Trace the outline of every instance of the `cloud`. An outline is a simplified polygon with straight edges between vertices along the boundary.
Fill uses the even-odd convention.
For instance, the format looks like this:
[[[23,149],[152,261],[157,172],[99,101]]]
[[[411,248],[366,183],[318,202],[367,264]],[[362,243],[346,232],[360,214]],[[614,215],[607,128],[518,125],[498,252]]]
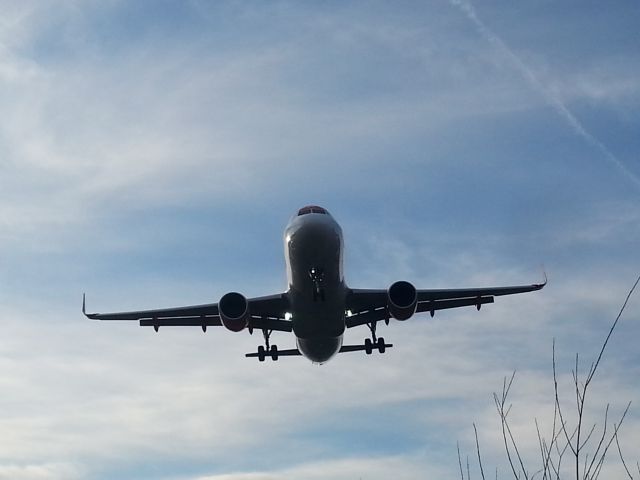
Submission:
[[[66,464],[57,464],[31,465],[26,466],[10,465],[2,465],[0,462],[0,479],[7,480],[44,480],[65,478],[70,480],[82,478],[79,471],[74,466]]]
[[[3,112],[12,120],[0,126],[3,153],[0,221],[16,243],[42,229],[58,231],[67,226],[87,225],[114,211],[127,212],[200,201],[221,204],[229,197],[243,203],[255,200],[262,191],[295,188],[297,173],[302,171],[343,188],[384,160],[375,157],[381,149],[391,152],[406,136],[438,134],[442,129],[465,118],[528,108],[531,103],[521,89],[506,82],[496,86],[490,75],[469,83],[455,69],[475,67],[455,63],[447,50],[427,49],[421,35],[433,35],[439,46],[447,43],[440,29],[404,29],[401,18],[387,25],[374,16],[361,22],[344,21],[326,13],[303,21],[303,26],[290,32],[284,18],[267,28],[277,39],[263,45],[254,45],[262,35],[247,36],[245,42],[231,36],[223,48],[216,47],[227,31],[198,29],[199,36],[181,37],[173,43],[159,33],[149,36],[130,33],[113,41],[128,47],[120,50],[101,40],[100,18],[111,21],[125,6],[117,2],[104,7],[92,3],[81,8],[71,2],[59,10],[54,4],[32,4],[17,11],[3,38],[9,39],[2,63],[8,73],[1,77]],[[423,84],[398,82],[390,73],[352,77],[357,70],[350,63],[355,57],[364,72],[376,62],[363,54],[374,44],[389,66],[408,67]],[[231,12],[243,28],[250,28],[259,16]],[[52,23],[70,36],[51,35]],[[423,44],[416,52],[413,48],[418,40]],[[73,42],[71,33],[85,42]],[[366,174],[376,183],[380,177]],[[320,46],[317,37],[328,39]],[[453,89],[450,78],[458,78]],[[49,41],[52,49],[41,48]],[[346,151],[350,161],[342,161]]]
[[[310,9],[287,3],[214,7],[202,1],[195,19],[188,12],[156,10],[143,21],[127,2],[68,4],[59,10],[56,3],[12,7],[0,26],[0,101],[8,121],[0,124],[0,300],[2,304],[0,460],[11,476],[48,474],[50,478],[322,478],[457,477],[456,440],[473,449],[472,422],[477,421],[489,459],[502,460],[491,396],[514,367],[519,371],[514,397],[523,434],[530,435],[530,413],[548,414],[550,339],[558,337],[563,365],[571,365],[575,350],[591,352],[625,288],[638,235],[634,200],[610,190],[575,199],[580,215],[540,179],[557,173],[531,164],[533,143],[546,141],[579,156],[583,153],[565,137],[549,139],[539,97],[501,66],[504,50],[481,51],[447,8],[414,9],[345,7],[342,15],[320,6]],[[321,368],[297,358],[259,364],[241,356],[261,343],[261,337],[216,330],[166,328],[157,333],[130,323],[89,322],[79,314],[81,291],[88,288],[90,305],[98,310],[155,307],[213,301],[233,286],[260,295],[282,287],[281,227],[289,213],[311,197],[327,203],[346,229],[349,284],[360,287],[384,287],[402,277],[428,288],[538,281],[540,261],[546,262],[551,282],[543,292],[498,301],[476,313],[473,307],[381,326],[378,332],[395,345],[386,355],[343,355]],[[624,373],[634,366],[635,324],[625,321],[607,360],[612,369],[594,399],[595,410],[611,391],[633,400],[639,392]],[[347,332],[347,343],[360,343],[368,332],[364,327]],[[280,348],[294,346],[291,335],[273,334]],[[629,421],[628,439],[637,438],[638,422]],[[506,145],[519,154],[505,160]],[[527,456],[536,445],[527,436]]]
[[[265,472],[238,473],[197,477],[192,480],[270,480],[279,478],[309,480],[325,478],[339,479],[367,478],[372,480],[389,478],[393,477],[402,480],[407,480],[427,476],[435,478],[447,474],[442,470],[430,467],[424,462],[424,457],[417,455],[403,455],[378,458],[350,458],[319,463],[315,462],[307,463],[285,469]]]
[[[450,0],[452,5],[460,9],[474,24],[482,36],[499,50],[517,69],[534,90],[543,96],[546,100],[566,122],[574,132],[602,154],[604,158],[616,166],[631,182],[640,188],[640,178],[603,143],[586,129],[576,116],[571,112],[563,100],[552,90],[542,84],[535,73],[514,51],[509,48],[507,44],[484,24],[479,18],[473,5],[465,0]]]

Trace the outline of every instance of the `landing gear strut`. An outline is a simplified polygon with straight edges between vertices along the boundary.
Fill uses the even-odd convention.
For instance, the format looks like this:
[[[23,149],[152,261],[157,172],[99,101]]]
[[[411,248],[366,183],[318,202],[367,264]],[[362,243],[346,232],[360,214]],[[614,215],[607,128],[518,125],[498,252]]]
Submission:
[[[313,301],[325,301],[325,291],[323,286],[324,282],[324,269],[316,267],[312,267],[309,271],[309,275],[314,285],[313,296]]]
[[[378,350],[380,354],[381,353],[385,353],[386,349],[386,345],[383,337],[376,337],[376,322],[372,322],[367,325],[371,333],[371,339],[365,339],[364,344],[366,354],[371,354],[374,348]]]
[[[266,356],[270,356],[274,362],[278,360],[278,349],[276,345],[270,345],[270,341],[269,341],[272,330],[263,329],[262,331],[264,336],[265,346],[258,346],[258,359],[261,363],[265,360]]]

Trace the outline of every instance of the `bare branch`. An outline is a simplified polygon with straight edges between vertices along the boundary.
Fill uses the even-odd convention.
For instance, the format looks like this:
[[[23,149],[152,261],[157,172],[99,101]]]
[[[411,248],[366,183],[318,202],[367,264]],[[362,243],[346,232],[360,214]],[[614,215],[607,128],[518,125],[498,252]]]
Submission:
[[[630,480],[634,480],[628,468],[621,450],[617,433],[617,429],[615,434],[614,432],[614,436],[617,448],[619,455],[620,458],[624,468]]]
[[[613,332],[626,307],[629,300],[637,286],[640,281],[640,277],[639,275],[634,284],[628,293],[622,306],[615,320],[612,325],[602,346],[600,352],[590,373],[585,383],[585,388],[590,383],[598,367],[604,352],[604,351]]]
[[[593,477],[594,480],[598,478],[600,474],[607,453],[609,448],[617,435],[617,433],[623,422],[627,414],[631,404],[631,402],[629,402],[626,407],[618,423],[619,424],[614,424],[614,432],[611,437],[609,441],[603,451],[597,467]]]
[[[485,480],[485,475],[483,469],[479,444],[477,430],[476,425],[474,422],[473,424],[475,436],[476,448],[479,464],[481,475],[483,480]]]
[[[505,420],[505,426],[507,430],[510,440],[516,454],[516,456],[525,479],[529,478],[520,453],[518,448],[514,437],[508,423]]]
[[[584,458],[583,475],[583,477],[584,479],[588,479],[588,477],[586,473],[586,466],[588,462],[589,454],[590,453],[587,453]]]
[[[550,454],[552,450],[547,445],[545,440],[542,436],[538,422],[537,418],[534,418],[540,451],[542,468],[541,469],[543,475],[541,479],[546,480],[549,478],[549,464]],[[554,439],[552,435],[552,441],[551,445],[553,445]],[[555,429],[555,418],[554,420],[554,431]]]
[[[519,454],[515,445],[513,438],[508,427],[507,416],[510,410],[511,406],[505,412],[505,406],[509,392],[513,383],[516,372],[514,371],[508,383],[506,377],[503,380],[503,386],[502,395],[499,397],[494,391],[494,399],[499,416],[501,420],[502,434],[506,454],[513,474],[516,479],[520,478],[520,476],[516,469],[509,445],[510,442],[515,448],[516,455],[519,457]],[[522,459],[518,458],[521,465],[522,465]],[[526,474],[523,467],[523,471],[526,479]]]
[[[581,449],[586,446],[594,432],[597,426],[598,425],[594,423],[591,428],[587,436],[587,437],[582,443],[580,447]]]
[[[459,442],[456,442],[457,448],[457,452],[460,470],[461,478],[461,480],[465,480],[464,478],[464,474],[461,459],[460,450],[459,446]]]
[[[598,457],[598,455],[606,437],[607,428],[608,422],[608,418],[609,404],[607,404],[605,411],[605,416],[604,420],[603,431],[600,439],[596,449],[591,463],[588,468],[585,472],[585,477],[589,478],[588,477],[594,465],[594,463]]]
[[[552,352],[552,361],[554,392],[554,410],[552,431],[549,441],[544,437],[537,418],[534,418],[542,467],[529,475],[508,419],[512,406],[507,401],[516,374],[515,370],[510,378],[504,377],[501,396],[494,392],[494,401],[501,423],[504,448],[514,479],[536,480],[540,477],[544,480],[561,480],[562,462],[567,452],[571,452],[575,465],[575,480],[597,480],[602,470],[608,451],[614,441],[629,480],[635,480],[625,461],[619,441],[618,433],[632,403],[628,403],[617,424],[613,424],[613,433],[608,435],[608,416],[610,405],[606,406],[602,429],[594,453],[584,453],[598,429],[598,424],[594,423],[585,436],[583,431],[587,391],[598,369],[609,341],[633,293],[640,282],[639,275],[629,291],[621,308],[610,328],[596,359],[589,367],[585,380],[581,382],[579,354],[575,354],[575,361],[572,373],[577,418],[574,427],[570,429],[563,413],[559,391],[554,338]],[[482,480],[485,478],[476,424],[473,423],[476,448]],[[458,444],[458,457],[461,479],[466,480]],[[469,456],[466,457],[467,480],[470,480]],[[636,462],[637,472],[640,476],[640,462]],[[496,468],[496,480],[499,476]]]
[[[555,403],[561,423],[561,427],[567,441],[567,445],[571,450],[574,456],[576,452],[571,442],[572,434],[571,439],[567,430],[566,423],[563,417],[562,411],[559,399],[558,386],[556,365],[555,350],[555,337],[552,343],[552,361],[553,379],[554,385]]]

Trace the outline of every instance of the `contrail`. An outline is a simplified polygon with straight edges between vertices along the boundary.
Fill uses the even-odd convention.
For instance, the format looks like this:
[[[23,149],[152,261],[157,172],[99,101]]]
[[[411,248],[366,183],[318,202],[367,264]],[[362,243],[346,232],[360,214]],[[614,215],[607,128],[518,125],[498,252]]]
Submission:
[[[542,96],[568,124],[576,134],[582,138],[590,145],[600,151],[607,160],[619,168],[625,176],[637,186],[640,187],[640,178],[626,167],[624,163],[619,159],[599,140],[585,129],[581,123],[563,102],[559,96],[543,85],[530,68],[492,31],[478,17],[472,4],[465,0],[449,0],[452,5],[460,9],[475,26],[481,36],[495,47],[507,57],[517,69],[534,90]]]

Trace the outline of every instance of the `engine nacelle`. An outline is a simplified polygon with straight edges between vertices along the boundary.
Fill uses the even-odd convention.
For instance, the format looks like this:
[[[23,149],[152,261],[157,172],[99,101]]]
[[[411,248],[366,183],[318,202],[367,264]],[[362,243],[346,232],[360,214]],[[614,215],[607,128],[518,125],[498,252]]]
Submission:
[[[408,319],[415,313],[417,305],[417,292],[414,286],[410,283],[406,281],[399,281],[392,284],[387,293],[388,297],[388,307],[390,315],[395,319],[403,321]]]
[[[224,295],[219,301],[218,306],[220,316],[222,324],[228,329],[237,333],[247,327],[250,316],[247,299],[242,294],[235,292],[231,292]]]

